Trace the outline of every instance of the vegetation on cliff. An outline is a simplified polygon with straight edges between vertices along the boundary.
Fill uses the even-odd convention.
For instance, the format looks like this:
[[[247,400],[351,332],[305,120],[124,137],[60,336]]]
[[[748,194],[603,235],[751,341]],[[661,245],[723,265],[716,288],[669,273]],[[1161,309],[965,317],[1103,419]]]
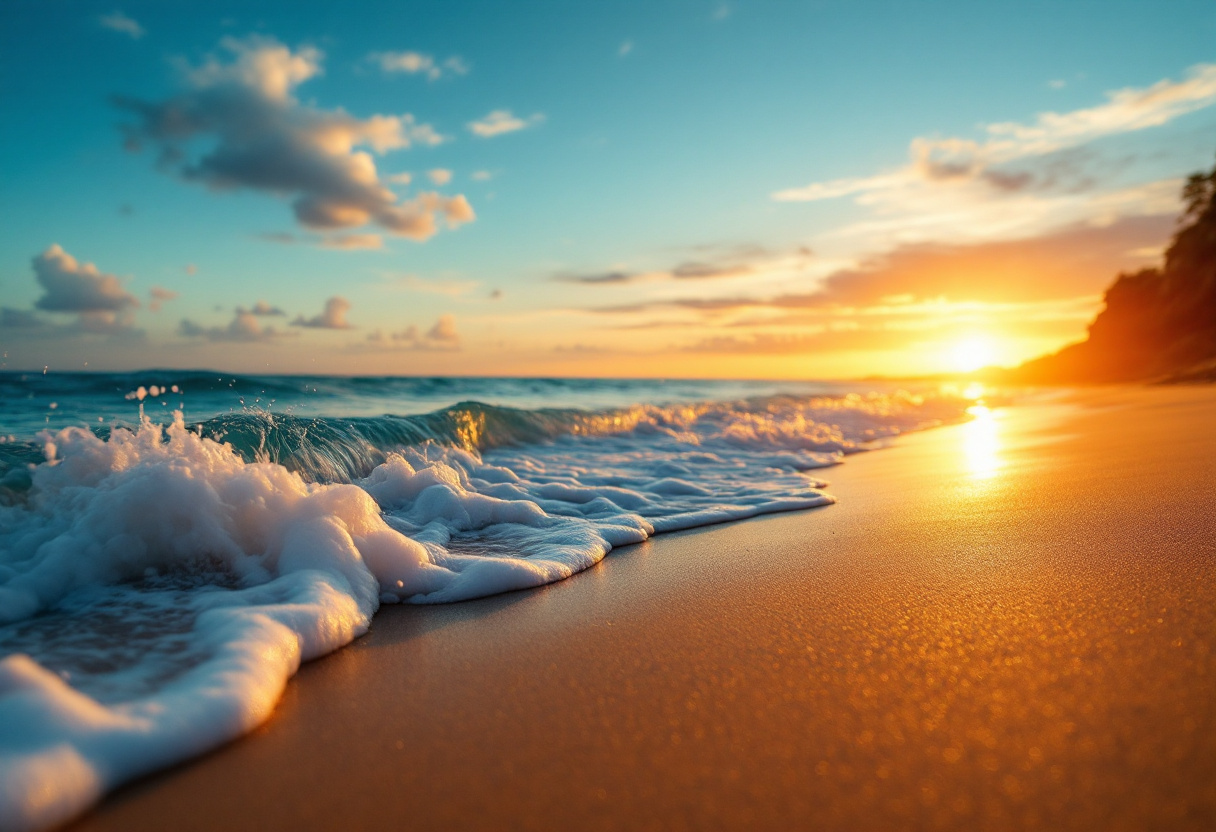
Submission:
[[[1007,373],[1008,381],[1026,383],[1093,383],[1175,379],[1216,379],[1216,167],[1210,172],[1190,175],[1182,193],[1185,208],[1161,266],[1120,275],[1105,293],[1105,306],[1089,327],[1087,339],[1052,354],[1028,362]]]

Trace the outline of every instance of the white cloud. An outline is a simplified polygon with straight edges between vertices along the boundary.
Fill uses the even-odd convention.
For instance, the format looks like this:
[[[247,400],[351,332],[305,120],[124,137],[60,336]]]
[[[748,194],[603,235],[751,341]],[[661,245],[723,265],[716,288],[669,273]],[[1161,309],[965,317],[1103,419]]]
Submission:
[[[627,40],[622,42],[618,49],[618,57],[624,57],[630,54],[634,48],[634,44],[632,40]]]
[[[866,193],[884,194],[927,183],[950,183],[988,178],[988,184],[1016,190],[1017,181],[1002,178],[995,166],[1073,148],[1102,137],[1159,126],[1188,113],[1208,107],[1216,101],[1216,64],[1202,64],[1192,67],[1184,81],[1163,80],[1146,88],[1128,88],[1108,93],[1105,104],[1064,113],[1042,112],[1031,125],[1007,121],[986,126],[987,138],[982,141],[960,138],[931,139],[915,138],[910,145],[911,163],[902,169],[874,176],[838,179],[775,192],[772,196],[776,201],[812,201]]]
[[[451,170],[438,168],[440,169],[433,169],[427,172],[427,176],[435,185],[440,186],[448,184],[451,180],[453,175]]]
[[[109,14],[103,15],[98,19],[101,26],[107,29],[125,34],[136,40],[141,39],[146,32],[143,27],[136,21],[117,10]]]
[[[413,178],[412,174],[408,172],[402,172],[400,173],[392,174],[385,176],[385,181],[392,184],[408,185],[412,182]]]
[[[199,67],[185,67],[186,90],[164,102],[145,102],[121,97],[116,103],[137,116],[137,123],[124,126],[128,148],[137,151],[148,141],[160,147],[160,166],[177,171],[186,181],[200,183],[213,190],[245,188],[291,198],[298,223],[314,230],[350,229],[373,223],[394,234],[422,241],[437,232],[439,218],[452,228],[475,218],[464,196],[445,197],[425,193],[401,202],[378,174],[373,156],[419,144],[434,145],[444,140],[430,125],[417,122],[413,115],[376,115],[360,120],[341,110],[323,110],[300,103],[293,95],[296,86],[322,73],[322,53],[308,46],[294,51],[273,40],[253,37],[242,40],[226,37],[221,43],[229,59],[211,58]],[[199,137],[214,140],[206,150],[197,151]]]
[[[485,170],[480,170],[472,172],[471,179],[475,181],[489,181],[492,177],[492,172]]]
[[[525,129],[544,120],[544,115],[539,113],[534,114],[526,119],[516,116],[509,110],[493,110],[483,118],[468,123],[468,129],[476,136],[486,138]]]
[[[298,316],[290,325],[312,328],[335,329],[350,329],[355,327],[346,320],[346,314],[351,307],[349,301],[339,296],[335,296],[328,299],[321,314],[308,319]]]
[[[429,80],[437,80],[446,74],[465,75],[470,71],[467,65],[459,56],[453,56],[440,63],[430,55],[414,51],[402,51],[400,52],[378,52],[369,54],[367,59],[379,66],[384,73],[424,74]]]

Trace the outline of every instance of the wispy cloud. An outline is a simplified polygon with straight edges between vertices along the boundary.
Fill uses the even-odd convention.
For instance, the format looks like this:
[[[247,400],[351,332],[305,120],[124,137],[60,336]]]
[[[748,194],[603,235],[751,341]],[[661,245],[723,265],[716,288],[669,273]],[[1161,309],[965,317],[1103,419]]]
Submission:
[[[442,221],[452,228],[476,218],[464,196],[447,197],[427,192],[401,202],[378,176],[371,151],[380,154],[418,144],[436,145],[444,140],[429,124],[420,123],[411,115],[378,115],[358,120],[342,110],[323,110],[300,103],[293,94],[297,86],[322,72],[322,52],[307,46],[294,51],[272,39],[252,37],[245,39],[226,38],[220,43],[228,59],[211,58],[198,67],[183,66],[186,90],[163,102],[148,102],[123,97],[115,103],[138,118],[124,127],[127,148],[136,152],[147,142],[160,147],[160,167],[175,171],[186,181],[202,184],[213,190],[246,188],[278,196],[291,195],[296,220],[307,228],[323,231],[354,228],[373,223],[389,233],[421,241],[436,233]],[[196,159],[191,155],[202,137],[214,140]]]
[[[510,110],[503,109],[492,111],[482,118],[468,123],[467,128],[475,135],[482,138],[488,138],[512,132],[520,131],[544,121],[544,114],[536,113],[526,118],[514,115]]]
[[[413,51],[401,51],[399,52],[376,52],[368,55],[367,60],[377,65],[385,73],[423,74],[431,81],[437,80],[446,75],[457,75],[462,76],[468,74],[469,68],[465,61],[458,56],[452,56],[443,61],[438,61],[431,55]]]
[[[319,245],[323,248],[343,250],[379,250],[383,248],[383,237],[378,234],[341,233],[324,235]]]
[[[1029,181],[995,167],[1030,157],[1038,157],[1081,145],[1101,137],[1159,126],[1188,113],[1208,107],[1216,101],[1216,64],[1195,65],[1183,81],[1162,80],[1146,88],[1128,88],[1108,93],[1106,104],[1065,113],[1045,112],[1029,125],[1009,121],[986,126],[987,139],[980,141],[962,138],[915,138],[910,145],[911,162],[906,167],[876,176],[837,179],[774,192],[775,201],[811,201],[867,193],[881,194],[916,184],[984,179],[997,189],[1018,190]]]
[[[143,37],[146,32],[144,28],[135,20],[118,10],[111,13],[100,16],[98,22],[104,28],[127,35],[137,40]]]
[[[165,302],[171,301],[176,299],[180,296],[178,292],[154,285],[149,291],[149,310],[153,312],[159,311]]]
[[[618,56],[623,58],[629,55],[634,50],[634,42],[631,40],[626,40],[619,45],[617,52]]]

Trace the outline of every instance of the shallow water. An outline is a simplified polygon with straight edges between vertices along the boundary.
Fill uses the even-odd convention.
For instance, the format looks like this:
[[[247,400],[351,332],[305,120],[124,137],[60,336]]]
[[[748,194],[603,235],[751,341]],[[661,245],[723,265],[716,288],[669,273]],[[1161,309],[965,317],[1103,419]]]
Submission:
[[[962,418],[968,401],[935,393],[808,383],[422,379],[246,378],[197,373],[152,372],[126,375],[0,375],[0,667],[0,827],[39,828],[71,816],[126,779],[201,752],[248,730],[266,717],[298,663],[341,647],[365,631],[379,604],[450,602],[550,583],[592,566],[611,550],[661,532],[832,503],[815,472],[885,437]]]

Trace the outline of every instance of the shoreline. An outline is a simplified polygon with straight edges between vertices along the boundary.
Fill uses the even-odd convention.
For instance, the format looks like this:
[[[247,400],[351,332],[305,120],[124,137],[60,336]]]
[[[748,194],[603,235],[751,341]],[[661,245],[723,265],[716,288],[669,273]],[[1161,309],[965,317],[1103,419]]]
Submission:
[[[68,829],[156,829],[202,829],[375,828],[402,820],[443,828],[889,828],[1200,829],[1216,819],[1216,567],[1214,505],[1216,396],[1211,388],[1117,388],[1072,394],[1066,404],[1029,404],[974,422],[904,436],[882,452],[851,455],[845,465],[823,471],[836,506],[672,533],[618,551],[580,575],[546,587],[441,607],[381,607],[367,637],[299,670],[267,725],[205,757],[119,789]]]

